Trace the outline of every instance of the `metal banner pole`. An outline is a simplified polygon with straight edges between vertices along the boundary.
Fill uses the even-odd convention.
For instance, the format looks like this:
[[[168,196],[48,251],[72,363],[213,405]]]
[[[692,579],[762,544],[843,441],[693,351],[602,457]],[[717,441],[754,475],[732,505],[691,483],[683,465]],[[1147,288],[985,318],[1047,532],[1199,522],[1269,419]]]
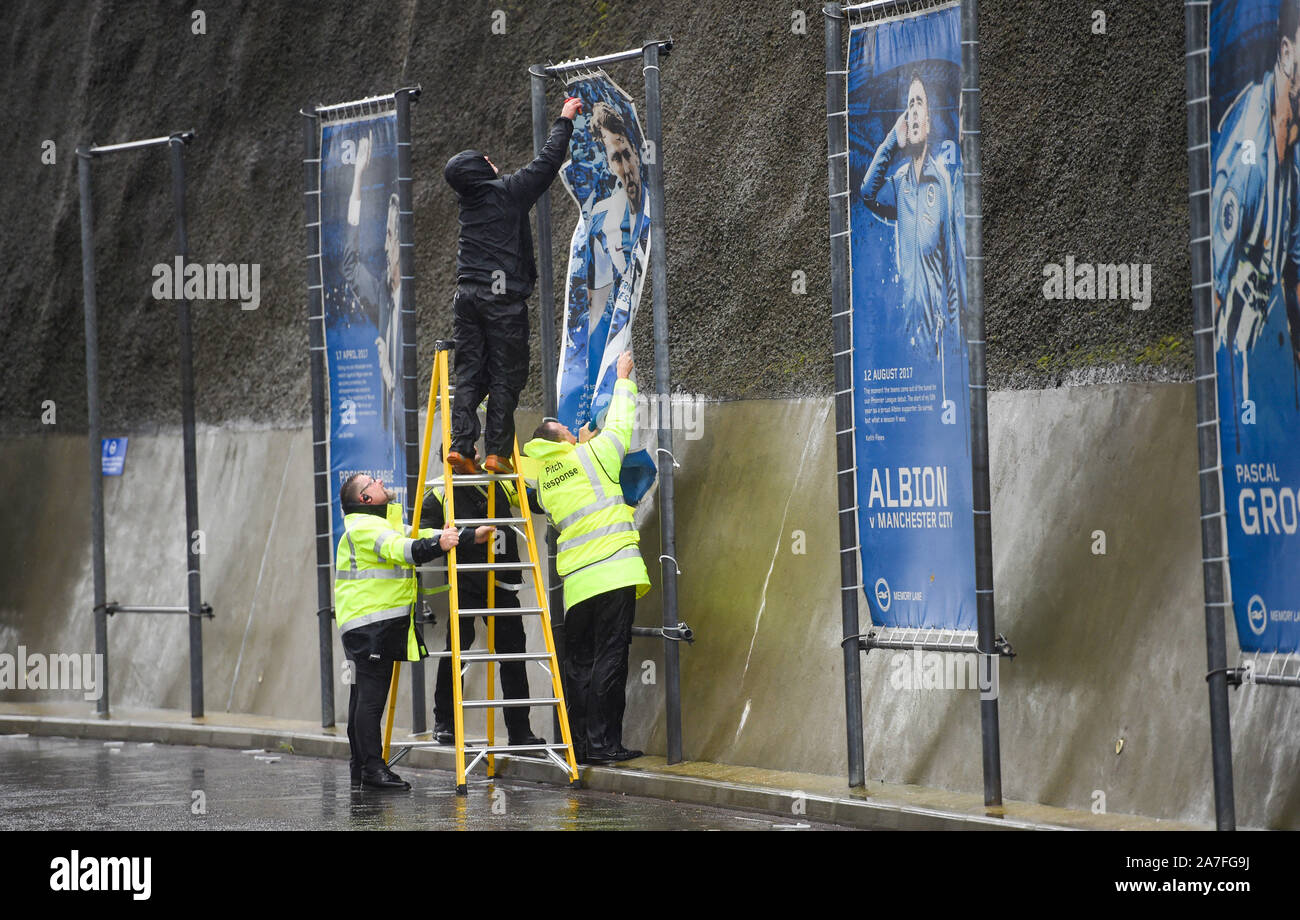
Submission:
[[[307,299],[310,355],[316,559],[321,709],[321,725],[326,729],[335,725],[333,666],[333,618],[331,572],[331,498],[328,480],[328,461],[324,409],[326,399],[324,377],[324,321],[322,279],[320,260],[320,177],[319,120],[314,110],[303,112],[305,207],[305,226],[308,250],[307,267]]]
[[[88,410],[88,430],[91,495],[91,525],[94,604],[93,610],[95,652],[103,668],[99,699],[96,704],[96,712],[101,717],[108,717],[109,713],[105,548],[102,457],[98,379],[97,311],[93,229],[92,155],[86,145],[77,148],[80,195],[85,344]]]
[[[189,625],[191,716],[198,719],[204,716],[203,687],[202,606],[200,583],[200,562],[196,544],[199,538],[196,459],[192,332],[189,299],[182,297],[177,302],[180,335],[179,339],[185,491],[186,539]],[[169,140],[177,255],[183,266],[188,256],[188,241],[185,211],[185,187],[184,146],[193,137],[192,133],[172,135]]]
[[[970,371],[970,399],[972,450],[972,474],[978,643],[981,674],[987,676],[993,692],[981,692],[980,708],[985,806],[1002,806],[999,715],[996,674],[999,664],[996,635],[992,571],[991,493],[989,472],[985,327],[984,317],[981,188],[978,0],[962,0],[962,106],[964,110],[961,137],[965,194],[966,258],[968,311],[966,329]]]
[[[406,87],[395,92],[397,131],[397,173],[399,212],[400,279],[402,354],[402,381],[405,410],[405,450],[407,507],[414,510],[417,494],[424,486],[419,480],[419,443],[417,370],[416,309],[414,267],[414,247],[410,118],[410,102],[419,98],[420,87]],[[424,667],[422,662],[414,662],[411,667],[412,730],[416,735],[427,730]],[[417,590],[416,608],[417,614],[422,604],[422,596]],[[422,627],[417,618],[415,628],[422,635]]]
[[[662,128],[659,61],[661,45],[652,42],[643,48],[643,69],[646,93],[647,133],[651,148],[647,160],[650,173],[648,185],[651,227],[651,272],[653,288],[653,321],[655,344],[655,377],[659,411],[657,415],[660,519],[663,626],[675,631],[679,621],[677,601],[673,463],[670,400],[670,373],[668,343],[666,240],[662,154]],[[679,641],[665,637],[667,763],[674,764],[683,760],[679,650]]]
[[[1235,830],[1235,813],[1228,689],[1225,615],[1232,607],[1225,601],[1223,564],[1226,558],[1223,530],[1224,515],[1220,485],[1221,470],[1213,309],[1210,288],[1212,281],[1210,199],[1208,4],[1201,0],[1186,0],[1185,5],[1185,62],[1191,242],[1190,246],[1197,415],[1198,464],[1201,511],[1202,562],[1212,757],[1216,823],[1217,830]]]
[[[536,204],[538,263],[539,321],[541,345],[541,366],[543,389],[543,415],[554,418],[558,410],[557,383],[557,349],[555,335],[555,316],[550,198],[548,190],[543,193]],[[546,539],[548,564],[547,589],[553,639],[557,657],[562,669],[565,655],[563,588],[556,567],[556,530],[547,522]],[[546,115],[546,74],[542,64],[530,67],[534,154],[540,155],[548,135],[549,124]],[[553,737],[561,737],[558,708],[553,710]]]
[[[847,749],[849,787],[863,786],[865,773],[860,664],[858,593],[860,589],[856,511],[856,474],[853,401],[851,309],[848,286],[848,203],[847,101],[842,29],[845,17],[838,3],[828,3],[825,9],[827,135],[830,214],[831,293],[835,382],[837,481],[840,554],[841,607]]]

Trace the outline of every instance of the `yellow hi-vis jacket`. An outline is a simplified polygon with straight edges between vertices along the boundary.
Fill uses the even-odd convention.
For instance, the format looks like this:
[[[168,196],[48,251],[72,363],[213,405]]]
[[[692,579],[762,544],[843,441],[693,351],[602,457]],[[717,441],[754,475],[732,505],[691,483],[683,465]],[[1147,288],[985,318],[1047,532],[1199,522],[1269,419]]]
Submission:
[[[620,468],[630,444],[635,418],[636,385],[629,379],[617,380],[602,433],[583,444],[558,443],[544,439],[531,439],[524,447],[525,454],[536,461],[524,472],[534,474],[538,500],[560,533],[557,542],[556,568],[563,581],[566,610],[595,595],[634,585],[638,599],[648,591],[651,583],[639,551],[632,507],[626,504],[619,481]]]
[[[370,512],[347,513],[344,517],[344,533],[339,542],[336,558],[335,617],[348,658],[418,661],[428,654],[414,627],[414,604],[417,594],[417,575],[411,553],[413,540],[406,535],[401,516],[401,506],[394,502],[387,505],[385,518]],[[420,538],[439,536],[438,530],[420,530]]]

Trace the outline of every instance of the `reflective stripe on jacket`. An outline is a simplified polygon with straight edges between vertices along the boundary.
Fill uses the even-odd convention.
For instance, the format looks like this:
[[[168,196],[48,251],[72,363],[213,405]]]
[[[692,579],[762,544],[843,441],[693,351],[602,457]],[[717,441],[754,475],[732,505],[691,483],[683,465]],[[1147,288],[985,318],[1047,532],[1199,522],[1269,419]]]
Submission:
[[[629,379],[617,380],[602,433],[581,445],[534,439],[525,444],[524,453],[537,460],[537,497],[558,530],[556,568],[563,579],[565,605],[567,609],[595,595],[628,586],[637,586],[637,597],[643,596],[650,588],[649,576],[640,554],[632,507],[625,503],[618,476],[630,443],[635,417],[636,385]]]
[[[361,511],[344,515],[344,533],[339,542],[336,558],[336,578],[334,587],[335,617],[346,648],[350,651],[363,646],[369,650],[368,657],[398,658],[400,654],[407,661],[419,661],[426,652],[414,629],[413,605],[417,595],[417,578],[411,553],[414,541],[403,533],[400,504],[390,503],[387,507],[387,518]],[[369,642],[357,643],[358,636],[347,635],[367,627]],[[436,531],[422,531],[420,537],[436,536]]]

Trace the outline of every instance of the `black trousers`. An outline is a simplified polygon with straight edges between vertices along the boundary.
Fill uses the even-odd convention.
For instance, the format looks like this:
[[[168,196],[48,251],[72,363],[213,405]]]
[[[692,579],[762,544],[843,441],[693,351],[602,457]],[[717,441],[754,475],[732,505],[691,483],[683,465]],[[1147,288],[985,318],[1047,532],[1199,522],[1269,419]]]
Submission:
[[[479,434],[478,407],[485,395],[489,397],[486,416],[486,453],[509,458],[512,454],[514,437],[514,413],[529,372],[529,323],[526,304],[523,300],[506,302],[506,295],[492,295],[488,287],[460,285],[453,303],[456,391],[452,422],[452,449],[467,457],[472,456]]]
[[[452,663],[450,658],[442,658],[438,665],[434,697],[434,722],[452,724],[454,717],[454,703],[451,680]],[[496,651],[503,653],[522,653],[525,649],[525,634],[520,615],[496,616],[494,637]],[[499,664],[502,693],[504,699],[526,699],[530,697],[525,661],[507,661]],[[528,707],[503,707],[503,718],[510,738],[517,738],[531,734]],[[486,608],[486,584],[478,591],[470,587],[471,579],[465,578],[459,600],[462,608]],[[475,638],[474,618],[462,618],[460,628],[461,652],[470,648]],[[520,604],[515,592],[503,589],[498,585],[495,594],[496,608],[518,608]],[[451,649],[451,627],[447,629],[446,651]]]
[[[622,727],[631,633],[635,612],[636,588],[629,586],[594,596],[568,609],[564,620],[566,701],[575,748],[580,752],[607,751],[622,747]]]
[[[361,658],[354,660],[354,680],[350,688],[347,725],[347,731],[351,753],[351,765],[366,771],[376,771],[384,767],[380,722],[387,699],[392,675],[392,661]]]

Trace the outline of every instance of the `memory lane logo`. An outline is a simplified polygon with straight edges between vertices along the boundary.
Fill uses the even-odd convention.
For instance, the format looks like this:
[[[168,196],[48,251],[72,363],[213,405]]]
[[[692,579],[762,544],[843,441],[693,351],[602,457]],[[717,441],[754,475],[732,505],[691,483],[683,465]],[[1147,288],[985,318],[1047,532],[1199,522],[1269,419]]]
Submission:
[[[0,654],[0,690],[82,690],[84,699],[89,701],[101,699],[103,691],[104,660],[102,654],[51,654],[34,653],[29,655],[25,646],[19,644],[16,656],[7,652]]]
[[[79,851],[74,849],[68,857],[56,857],[51,862],[50,888],[54,891],[130,891],[134,900],[148,900],[151,895],[151,857],[102,857],[80,856]]]

